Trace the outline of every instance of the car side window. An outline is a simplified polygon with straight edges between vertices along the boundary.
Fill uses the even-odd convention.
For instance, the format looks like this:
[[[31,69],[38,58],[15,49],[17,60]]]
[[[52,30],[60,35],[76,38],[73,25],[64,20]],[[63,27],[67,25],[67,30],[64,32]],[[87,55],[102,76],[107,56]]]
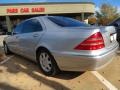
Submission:
[[[120,25],[120,20],[119,21],[118,19],[117,24]]]
[[[24,25],[20,24],[19,25],[18,24],[14,30],[13,29],[13,34],[20,34],[22,29],[22,26]]]
[[[28,33],[42,31],[43,30],[41,25],[39,21],[36,19],[30,19],[32,20],[25,21],[23,24],[22,33]]]

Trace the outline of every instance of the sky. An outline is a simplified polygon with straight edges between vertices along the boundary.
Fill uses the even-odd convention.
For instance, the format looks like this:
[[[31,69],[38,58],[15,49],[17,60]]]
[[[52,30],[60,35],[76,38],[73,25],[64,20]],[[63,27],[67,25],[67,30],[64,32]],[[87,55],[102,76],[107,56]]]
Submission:
[[[90,2],[92,1],[97,5],[95,6],[99,6],[103,3],[109,3],[116,6],[120,6],[120,0],[0,0],[0,4],[5,3],[23,3],[36,2],[88,2],[86,1]]]
[[[120,0],[92,0],[95,2],[96,6],[99,6],[103,3],[108,3],[114,6],[120,7]]]
[[[102,3],[108,3],[114,6],[118,7],[119,11],[120,9],[120,0],[0,0],[0,4],[5,3],[29,3],[42,2],[91,2],[91,1],[95,3],[96,6],[96,10],[100,8],[98,7],[100,7]]]
[[[120,0],[93,0],[96,5],[96,10],[99,11],[99,9],[102,4],[103,3],[107,3],[112,5],[116,7],[117,7],[119,13],[120,11]]]

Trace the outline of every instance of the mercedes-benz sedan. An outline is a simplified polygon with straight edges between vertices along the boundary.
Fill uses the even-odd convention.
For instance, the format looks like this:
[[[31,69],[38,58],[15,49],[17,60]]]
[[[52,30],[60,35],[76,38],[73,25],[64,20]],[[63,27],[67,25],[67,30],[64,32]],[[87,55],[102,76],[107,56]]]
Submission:
[[[115,28],[111,26],[101,27],[92,27],[87,24],[81,22],[77,20],[70,18],[58,16],[39,16],[41,17],[36,17],[26,20],[22,22],[13,30],[12,35],[9,36],[5,38],[3,43],[4,45],[4,49],[6,54],[15,53],[21,55],[30,59],[36,62],[37,62],[40,67],[41,70],[47,75],[55,75],[59,70],[72,71],[79,71],[96,70],[104,66],[110,62],[115,55],[115,53],[118,48],[118,44],[116,40],[116,33]]]

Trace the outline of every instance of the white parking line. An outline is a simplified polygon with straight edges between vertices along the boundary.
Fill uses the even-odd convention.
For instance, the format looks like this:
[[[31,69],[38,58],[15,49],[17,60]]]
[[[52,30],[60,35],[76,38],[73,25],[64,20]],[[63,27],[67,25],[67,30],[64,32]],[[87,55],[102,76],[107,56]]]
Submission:
[[[4,64],[5,63],[10,60],[10,59],[14,57],[15,56],[11,56],[9,57],[1,62],[0,61],[0,65]]]
[[[101,75],[96,71],[91,71],[91,73],[97,77],[108,89],[109,90],[119,90],[117,88],[108,81]]]

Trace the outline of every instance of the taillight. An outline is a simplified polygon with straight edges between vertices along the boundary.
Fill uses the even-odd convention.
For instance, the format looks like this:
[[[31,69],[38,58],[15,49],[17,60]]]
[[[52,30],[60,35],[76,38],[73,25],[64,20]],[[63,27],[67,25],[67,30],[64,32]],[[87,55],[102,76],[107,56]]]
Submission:
[[[81,43],[74,48],[76,50],[96,50],[101,49],[105,47],[104,41],[101,33],[99,32],[98,32],[94,34]]]

